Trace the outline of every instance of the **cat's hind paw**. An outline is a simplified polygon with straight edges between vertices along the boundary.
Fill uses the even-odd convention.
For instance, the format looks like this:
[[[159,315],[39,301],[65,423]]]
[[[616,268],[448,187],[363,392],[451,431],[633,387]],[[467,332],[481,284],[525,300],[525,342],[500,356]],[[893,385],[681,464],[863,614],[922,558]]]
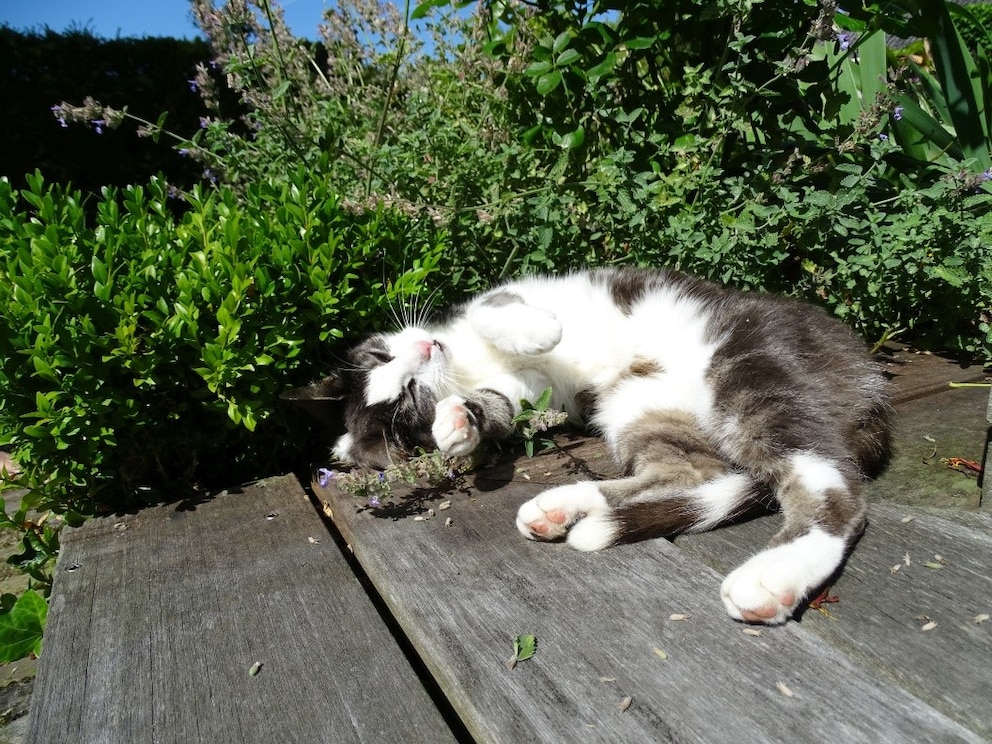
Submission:
[[[432,426],[432,434],[439,449],[445,456],[458,457],[469,455],[480,443],[480,433],[473,415],[466,405],[465,400],[457,396],[449,396],[436,403],[434,422]]]
[[[526,356],[547,353],[556,347],[562,339],[563,328],[561,323],[553,312],[519,303],[512,303],[504,306],[475,308],[471,313],[471,322],[476,332],[500,350],[513,355]]]
[[[730,573],[722,583],[721,595],[728,613],[735,619],[751,623],[782,624],[791,618],[805,598],[822,585],[842,563],[846,542],[840,537],[828,535],[819,530],[813,531],[789,543],[764,550]]]
[[[582,482],[553,488],[526,502],[519,508],[516,523],[519,530],[527,539],[548,541],[566,538],[569,545],[577,550],[592,551],[607,547],[615,543],[617,530],[606,501],[599,489],[593,482]]]

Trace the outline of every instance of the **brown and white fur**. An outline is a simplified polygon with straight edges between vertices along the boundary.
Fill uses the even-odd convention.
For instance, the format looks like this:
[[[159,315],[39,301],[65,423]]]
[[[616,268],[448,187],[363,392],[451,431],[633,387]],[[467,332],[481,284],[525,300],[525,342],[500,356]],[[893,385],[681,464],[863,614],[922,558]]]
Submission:
[[[885,380],[852,332],[820,310],[793,300],[731,290],[675,272],[663,270],[598,270],[557,277],[533,277],[514,281],[478,296],[443,324],[375,335],[354,348],[335,382],[346,401],[346,432],[334,447],[339,459],[379,468],[422,447],[454,456],[469,455],[483,440],[509,437],[520,399],[535,400],[547,386],[553,388],[553,404],[604,436],[625,475],[614,480],[579,482],[550,489],[519,507],[516,526],[529,540],[564,540],[575,549],[593,551],[626,541],[709,529],[742,515],[757,503],[776,501],[784,517],[784,525],[766,548],[725,577],[721,595],[731,617],[750,622],[783,623],[838,570],[867,522],[863,482],[879,474],[888,460],[891,435]]]

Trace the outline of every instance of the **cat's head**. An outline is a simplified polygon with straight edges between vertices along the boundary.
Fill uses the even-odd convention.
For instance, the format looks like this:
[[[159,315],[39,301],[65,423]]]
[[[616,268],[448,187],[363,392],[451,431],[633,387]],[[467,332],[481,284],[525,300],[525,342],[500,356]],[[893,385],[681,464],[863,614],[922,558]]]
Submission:
[[[333,381],[329,386],[344,403],[346,432],[334,445],[334,456],[342,461],[379,469],[415,453],[417,448],[433,449],[435,444],[431,431],[435,413],[435,405],[445,387],[449,350],[422,329],[409,328],[397,333],[374,335],[349,351],[345,366],[329,379]]]

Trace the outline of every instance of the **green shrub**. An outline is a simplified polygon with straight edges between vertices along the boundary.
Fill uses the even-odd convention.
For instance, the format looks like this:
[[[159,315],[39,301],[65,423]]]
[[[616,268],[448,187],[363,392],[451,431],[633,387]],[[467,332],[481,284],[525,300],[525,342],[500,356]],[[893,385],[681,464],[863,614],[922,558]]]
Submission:
[[[438,262],[444,244],[434,229],[391,211],[349,211],[328,187],[301,168],[280,184],[256,183],[238,201],[230,190],[192,191],[182,218],[172,217],[163,181],[104,193],[92,222],[86,218],[78,193],[44,185],[39,174],[29,178],[29,188],[17,193],[6,180],[0,181],[0,321],[6,330],[0,337],[0,442],[11,445],[24,471],[17,484],[33,489],[28,501],[35,507],[63,513],[71,522],[90,512],[134,503],[151,487],[170,486],[172,497],[204,482],[257,476],[292,444],[288,425],[276,415],[279,392],[326,372],[335,343],[379,325],[393,307],[417,293]]]

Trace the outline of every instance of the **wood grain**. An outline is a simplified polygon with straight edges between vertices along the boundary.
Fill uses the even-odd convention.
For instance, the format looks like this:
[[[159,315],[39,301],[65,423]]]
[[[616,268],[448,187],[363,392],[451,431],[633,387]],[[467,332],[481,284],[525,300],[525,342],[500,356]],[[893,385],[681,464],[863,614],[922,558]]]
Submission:
[[[470,731],[481,742],[667,741],[706,742],[845,740],[873,742],[881,740],[979,741],[979,733],[957,722],[880,671],[799,623],[764,630],[755,638],[727,617],[718,596],[721,573],[677,545],[662,540],[620,547],[595,554],[580,554],[563,545],[527,542],[512,524],[518,505],[550,483],[576,477],[574,464],[599,460],[593,445],[587,453],[579,442],[567,456],[557,453],[526,461],[511,469],[481,474],[478,487],[459,495],[412,492],[374,511],[332,488],[317,490],[362,565]],[[507,669],[514,636],[524,633],[538,636],[536,657]],[[450,509],[438,511],[440,500],[451,500]],[[905,632],[921,633],[910,619]],[[737,552],[750,552],[759,545],[747,544]],[[628,709],[619,710],[626,697],[633,699]]]
[[[294,476],[274,478],[195,504],[166,505],[123,516],[95,519],[66,535],[60,558],[29,724],[28,742],[119,742],[123,744],[150,742],[369,742],[450,741],[454,738]]]

